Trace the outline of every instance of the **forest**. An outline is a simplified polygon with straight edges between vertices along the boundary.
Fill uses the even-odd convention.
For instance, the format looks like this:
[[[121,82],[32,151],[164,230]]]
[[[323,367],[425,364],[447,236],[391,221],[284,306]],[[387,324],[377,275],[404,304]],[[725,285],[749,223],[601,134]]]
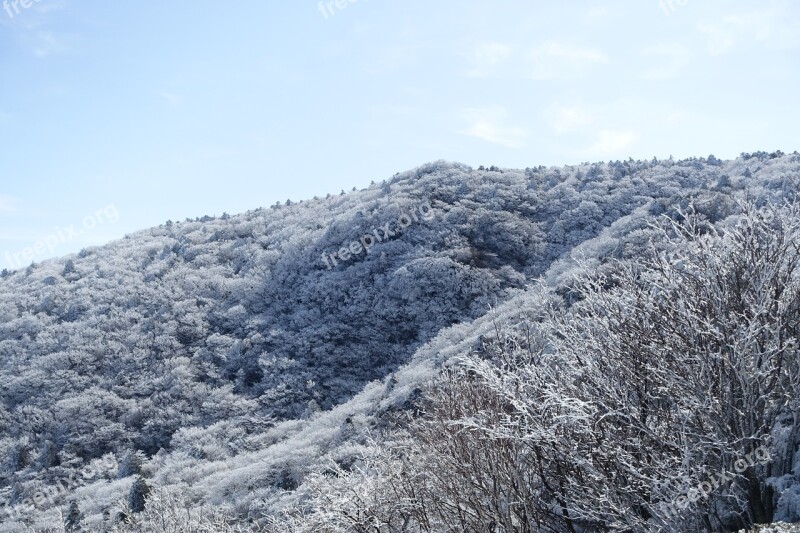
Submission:
[[[754,152],[727,161],[715,157],[614,161],[520,170],[437,161],[348,193],[285,203],[236,215],[171,221],[81,253],[0,273],[0,532],[131,531],[420,532],[561,532],[739,531],[756,525],[800,520],[800,153]]]

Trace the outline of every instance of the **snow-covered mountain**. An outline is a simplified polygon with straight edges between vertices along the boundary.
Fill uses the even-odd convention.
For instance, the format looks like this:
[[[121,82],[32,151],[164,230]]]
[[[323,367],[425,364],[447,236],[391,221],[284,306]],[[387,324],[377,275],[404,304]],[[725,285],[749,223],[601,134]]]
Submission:
[[[543,376],[521,373],[519,323],[540,323],[554,313],[591,322],[596,314],[571,315],[586,298],[584,274],[615,280],[621,265],[652,256],[654,250],[678,255],[691,248],[665,239],[664,221],[702,220],[702,233],[725,232],[751,207],[781,206],[800,192],[800,155],[758,152],[728,162],[713,158],[595,163],[559,168],[487,169],[442,162],[428,164],[361,191],[266,208],[234,216],[167,223],[101,247],[0,275],[0,484],[0,531],[80,526],[89,531],[148,529],[148,513],[164,518],[176,505],[191,507],[181,523],[214,523],[213,530],[310,530],[329,523],[331,531],[367,530],[380,513],[346,522],[320,511],[345,513],[357,503],[335,500],[353,482],[374,496],[392,486],[391,469],[419,451],[401,451],[426,435],[445,443],[445,434],[414,430],[414,420],[435,420],[441,413],[442,389],[467,356],[496,362],[509,352],[516,355],[498,372],[475,366],[468,375],[528,383]],[[540,522],[541,531],[635,530],[657,526],[645,502],[597,492],[598,506],[625,506],[589,513],[575,501],[549,501],[552,522]],[[769,518],[800,521],[795,468],[796,433],[771,442],[784,446],[781,467],[770,472]],[[509,512],[510,494],[500,510],[475,522],[498,531],[530,531],[524,521],[544,513],[540,508]],[[513,418],[529,407],[521,396],[491,412],[487,403],[475,412],[448,411],[454,418],[474,420],[473,433],[487,429],[479,416],[492,412]],[[686,528],[748,525],[731,517],[735,492],[703,521],[689,512]],[[440,530],[444,527],[388,502],[369,504],[394,511],[407,531]],[[760,428],[760,435],[785,433],[799,426],[789,403],[779,405],[780,428]],[[651,462],[632,448],[650,446],[644,434],[626,440],[626,460]],[[626,485],[629,491],[649,491],[658,481],[651,471],[647,480]],[[577,469],[562,479],[594,489]],[[658,456],[664,462],[694,457],[674,450]],[[693,466],[715,468],[710,450]],[[403,530],[389,519],[372,532]],[[138,496],[149,504],[143,513],[133,513]],[[565,373],[571,384],[593,376]],[[549,336],[541,353],[554,348]],[[529,338],[526,354],[537,352]],[[751,442],[726,443],[746,449]],[[721,465],[730,458],[720,447]],[[633,468],[612,475],[631,476]]]

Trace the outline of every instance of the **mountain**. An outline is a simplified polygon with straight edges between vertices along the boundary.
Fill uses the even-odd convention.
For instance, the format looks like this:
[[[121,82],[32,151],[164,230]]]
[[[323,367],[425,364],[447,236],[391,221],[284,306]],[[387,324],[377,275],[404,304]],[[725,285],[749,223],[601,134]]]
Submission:
[[[795,199],[800,178],[800,155],[758,152],[729,161],[705,158],[613,162],[518,170],[435,162],[357,192],[251,211],[240,215],[171,222],[80,253],[0,275],[0,457],[0,532],[79,523],[91,531],[122,527],[118,514],[133,493],[169,509],[179,499],[211,521],[246,524],[253,529],[275,528],[310,497],[314,475],[335,465],[348,471],[370,450],[424,404],[428,387],[450,363],[500,339],[497,323],[514,323],[552,297],[569,306],[579,300],[576,278],[587,269],[598,275],[614,273],[618,263],[646,256],[662,239],[657,222],[697,217],[719,229],[742,214],[743,201],[762,207]]]

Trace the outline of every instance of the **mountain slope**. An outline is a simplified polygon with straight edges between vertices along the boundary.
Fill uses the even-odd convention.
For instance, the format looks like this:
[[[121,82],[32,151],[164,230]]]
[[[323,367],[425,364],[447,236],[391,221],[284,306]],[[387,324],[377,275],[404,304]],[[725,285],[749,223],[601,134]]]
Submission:
[[[651,217],[691,206],[715,223],[735,211],[735,199],[746,194],[776,200],[795,195],[800,174],[800,156],[760,153],[725,162],[712,158],[681,161],[617,162],[569,167],[485,171],[448,163],[429,164],[357,193],[218,218],[174,223],[131,235],[112,244],[1,276],[0,287],[0,451],[7,459],[0,470],[0,486],[8,489],[7,500],[14,505],[90,462],[111,456],[121,463],[140,453],[145,473],[159,485],[182,484],[193,497],[213,503],[239,502],[236,512],[253,518],[297,486],[325,453],[343,447],[366,428],[380,424],[382,411],[401,408],[421,383],[435,374],[448,346],[460,353],[476,345],[475,331],[490,332],[489,308],[525,296],[526,286],[541,276],[564,294],[570,288],[571,252],[580,253],[599,269],[605,257],[635,256],[647,247]],[[131,469],[104,473],[118,482],[88,486],[82,509],[96,517],[129,489]],[[458,335],[472,339],[458,349]]]

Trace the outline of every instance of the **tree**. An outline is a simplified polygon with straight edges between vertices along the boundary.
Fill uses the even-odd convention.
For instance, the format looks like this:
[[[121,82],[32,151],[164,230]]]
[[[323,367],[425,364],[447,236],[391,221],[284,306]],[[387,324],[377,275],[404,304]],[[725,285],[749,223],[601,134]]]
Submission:
[[[54,466],[58,466],[60,462],[58,455],[58,450],[54,443],[50,440],[46,440],[44,444],[43,448],[37,460],[37,465],[39,468],[46,469]]]
[[[122,511],[118,519],[111,529],[111,533],[180,533],[189,532],[242,533],[253,529],[235,525],[232,517],[217,509],[191,502],[179,495],[158,490],[149,495],[147,508],[139,513],[129,513]]]
[[[27,440],[20,442],[12,447],[3,464],[4,469],[7,474],[13,474],[27,467],[31,460],[30,453],[27,444]]]
[[[75,272],[75,267],[74,262],[70,259],[65,262],[65,264],[61,273],[62,276],[66,276]]]
[[[424,436],[436,422],[442,427],[429,444],[437,448],[447,435],[456,440],[438,453],[443,458],[428,470],[435,472],[446,466],[482,497],[471,503],[462,499],[473,492],[447,491],[449,508],[470,510],[470,516],[486,515],[489,508],[508,509],[508,501],[532,502],[512,523],[528,523],[532,532],[542,523],[570,529],[648,531],[652,528],[708,530],[731,530],[771,521],[774,502],[769,477],[790,474],[800,429],[800,366],[797,340],[800,336],[800,216],[797,207],[758,210],[746,204],[739,219],[719,231],[691,214],[681,224],[669,222],[663,229],[659,247],[650,257],[618,265],[612,275],[585,275],[578,302],[566,313],[555,313],[538,327],[547,347],[531,354],[502,342],[498,357],[464,359],[464,373],[446,381],[433,406],[453,405],[456,410],[444,416],[438,414],[422,426]],[[502,452],[513,453],[513,461],[492,460],[493,472],[521,464],[515,476],[492,475],[493,485],[481,487],[477,471],[460,474],[457,465],[490,465],[463,454],[503,457]],[[741,462],[771,445],[773,462]],[[511,498],[505,493],[520,485],[534,490],[525,498]],[[723,474],[732,482],[715,486],[702,484]],[[704,497],[695,489],[704,486]]]
[[[116,479],[121,479],[133,475],[141,475],[141,467],[144,460],[144,454],[137,450],[128,450],[125,454],[119,464],[116,476]]]
[[[146,500],[151,490],[148,484],[141,477],[137,477],[131,487],[128,497],[127,503],[132,513],[139,513],[144,511],[145,509]]]
[[[435,531],[447,527],[465,531],[573,532],[580,531],[732,531],[773,520],[773,479],[793,475],[800,423],[800,213],[797,207],[757,209],[743,204],[741,215],[718,230],[690,212],[680,224],[667,219],[649,256],[618,262],[604,274],[586,272],[577,288],[578,296],[567,310],[544,289],[535,321],[497,325],[496,332],[475,354],[462,357],[432,387],[408,426],[411,438],[398,447],[399,436],[370,456],[369,467],[313,481],[312,514],[295,530],[312,531],[322,522],[340,525],[331,530]]]
[[[81,522],[83,517],[76,502],[72,501],[70,505],[68,511],[67,515],[65,518],[64,527],[67,532],[76,532],[81,530]]]

